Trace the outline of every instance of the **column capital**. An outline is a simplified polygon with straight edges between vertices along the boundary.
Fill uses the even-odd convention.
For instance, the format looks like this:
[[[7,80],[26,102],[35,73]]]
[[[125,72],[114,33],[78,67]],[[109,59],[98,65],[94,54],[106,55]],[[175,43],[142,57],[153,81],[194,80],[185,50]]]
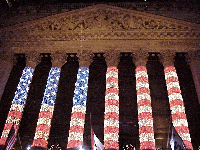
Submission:
[[[160,52],[160,61],[163,65],[165,69],[167,67],[170,66],[174,66],[174,58],[176,54],[174,51],[167,50],[163,52]]]
[[[65,63],[66,61],[65,56],[67,55],[64,53],[51,53],[52,65],[52,67],[57,67],[61,68]]]
[[[120,60],[120,52],[119,51],[109,50],[111,51],[107,51],[105,54],[105,60],[107,64],[108,67],[111,66],[117,67]]]
[[[84,50],[80,50],[82,51],[78,51],[77,55],[79,60],[79,67],[85,67],[89,68],[90,64],[92,63],[93,55],[90,51]]]
[[[34,70],[36,66],[40,61],[40,54],[39,53],[35,51],[30,51],[32,52],[27,52],[25,53],[26,61],[26,66],[28,67],[32,67]]]
[[[146,67],[147,60],[148,54],[148,53],[149,52],[140,50],[138,51],[134,53],[133,52],[132,58],[133,56],[133,62],[134,62],[136,67],[141,66],[145,66]]]

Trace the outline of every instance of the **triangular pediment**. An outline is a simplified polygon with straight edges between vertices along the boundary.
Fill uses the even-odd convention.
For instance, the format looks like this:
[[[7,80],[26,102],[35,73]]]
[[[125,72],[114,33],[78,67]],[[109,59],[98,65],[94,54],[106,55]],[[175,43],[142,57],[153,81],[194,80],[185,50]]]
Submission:
[[[85,38],[95,38],[99,35],[101,35],[100,38],[109,37],[115,37],[115,35],[118,37],[122,36],[123,37],[133,38],[138,37],[146,38],[147,36],[161,38],[171,38],[176,36],[178,38],[199,38],[199,25],[197,24],[178,20],[160,16],[123,8],[116,7],[104,4],[96,5],[54,15],[28,22],[1,29],[1,38],[9,40],[21,40],[25,39],[30,40],[45,39],[49,40],[54,39],[65,39],[69,40],[78,39],[82,36]]]

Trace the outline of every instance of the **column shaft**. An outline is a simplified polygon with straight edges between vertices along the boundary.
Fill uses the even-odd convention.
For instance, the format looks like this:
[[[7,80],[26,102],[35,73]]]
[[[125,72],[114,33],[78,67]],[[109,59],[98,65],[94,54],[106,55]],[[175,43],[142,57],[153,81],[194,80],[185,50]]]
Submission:
[[[86,67],[81,67],[78,69],[77,80],[75,84],[75,87],[73,101],[73,105],[72,109],[70,125],[69,134],[68,138],[67,149],[72,148],[78,149],[82,146],[83,142],[84,127],[85,121],[86,107],[87,97],[88,85],[89,69]]]
[[[60,76],[60,68],[56,67],[52,67],[49,73],[49,74],[45,91],[39,115],[36,129],[33,144],[32,142],[32,147],[41,147],[46,148],[48,143],[47,141],[49,137],[50,128],[51,126],[51,122],[53,114],[56,97],[57,90],[58,88],[58,84]]]
[[[19,124],[21,119],[28,93],[34,70],[33,68],[29,67],[25,67],[23,71],[22,75],[20,79],[20,81],[17,87],[14,98],[11,105],[10,110],[8,114],[6,122],[3,130],[2,135],[0,139],[0,145],[5,145],[5,143],[8,137],[8,135],[10,131],[13,124],[14,122],[15,132],[17,132]]]
[[[140,147],[140,149],[155,149],[155,141],[154,136],[153,121],[152,112],[151,101],[149,85],[148,76],[146,67],[142,66],[138,66],[136,69],[136,84],[137,96],[138,114],[139,133]]]
[[[169,66],[164,69],[166,82],[167,89],[169,101],[171,112],[173,126],[174,126],[179,135],[182,139],[187,149],[193,149],[190,136],[187,119],[185,111],[185,109],[182,96],[181,93],[179,82],[175,67],[173,66]]]
[[[115,67],[111,66],[107,68],[106,77],[106,83],[105,102],[105,106],[104,125],[104,145],[105,149],[114,149],[118,150],[119,149],[119,145],[118,141],[119,137],[119,96],[118,77],[118,69]]]

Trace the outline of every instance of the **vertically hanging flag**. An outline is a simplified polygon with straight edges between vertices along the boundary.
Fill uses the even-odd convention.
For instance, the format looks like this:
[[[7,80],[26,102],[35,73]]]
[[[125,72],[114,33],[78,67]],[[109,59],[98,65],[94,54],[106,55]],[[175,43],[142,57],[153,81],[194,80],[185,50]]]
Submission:
[[[171,134],[170,143],[169,141],[171,149],[174,150],[185,150],[186,148],[185,144],[184,143],[179,135],[173,126],[172,124]]]
[[[103,144],[102,144],[95,134],[91,126],[91,144],[92,150],[103,150],[104,148]]]
[[[34,74],[34,69],[30,67],[25,67],[23,71],[22,75],[18,84],[17,89],[15,93],[14,100],[13,98],[12,104],[10,108],[10,110],[8,114],[6,122],[4,126],[4,127],[0,140],[0,145],[5,145],[13,123],[15,124],[15,129],[17,133],[18,128],[22,115],[26,101],[29,89],[32,80],[33,72]]]
[[[51,122],[53,115],[54,107],[56,99],[56,96],[58,88],[59,81],[61,69],[58,67],[52,67],[49,73],[49,74],[45,91],[43,98],[39,115],[36,129],[34,139],[32,145],[32,147],[41,147],[46,148],[48,143],[49,135],[51,126]]]
[[[15,131],[14,126],[14,122],[13,124],[9,134],[8,139],[6,143],[6,150],[12,150],[12,148],[14,145],[16,141],[17,140]]]
[[[78,148],[78,149],[82,147],[83,143],[84,126],[85,122],[86,105],[87,99],[88,83],[89,73],[89,69],[86,67],[81,67],[78,69],[77,80],[75,84],[75,87],[73,101],[73,105],[72,109],[70,125],[68,141],[67,148]]]

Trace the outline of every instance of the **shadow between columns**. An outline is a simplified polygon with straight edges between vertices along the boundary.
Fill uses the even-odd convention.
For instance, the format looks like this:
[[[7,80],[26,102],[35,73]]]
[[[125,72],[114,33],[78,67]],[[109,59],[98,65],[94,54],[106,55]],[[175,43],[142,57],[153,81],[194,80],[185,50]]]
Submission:
[[[149,53],[148,60],[146,65],[147,69],[149,84],[151,99],[152,112],[153,118],[154,136],[155,140],[156,148],[166,148],[167,144],[169,130],[170,124],[171,126],[170,111],[169,102],[168,97],[166,84],[163,65],[161,64],[158,57],[159,53]]]
[[[73,104],[73,100],[75,85],[75,83],[77,79],[77,74],[79,65],[78,58],[76,57],[72,57],[68,56],[67,61],[62,67],[61,70],[57,94],[55,105],[51,127],[50,134],[48,142],[48,147],[49,147],[54,144],[60,144],[62,149],[66,149],[69,132],[70,125],[71,113]]]
[[[37,126],[38,115],[40,111],[40,109],[44,94],[46,86],[47,80],[51,66],[51,60],[50,55],[45,56],[47,57],[42,57],[41,62],[36,66],[33,77],[32,82],[30,86],[30,88],[25,106],[22,118],[20,123],[19,130],[18,129],[20,138],[23,150],[26,149],[27,146],[32,144],[34,138],[36,126]]]
[[[177,73],[179,81],[181,91],[184,103],[186,115],[187,116],[188,126],[190,131],[191,141],[194,149],[199,149],[200,143],[200,104],[199,104],[195,86],[193,79],[192,73],[190,69],[190,66],[187,64],[186,59],[185,57],[186,53],[176,53],[175,59],[175,63],[174,63]]]
[[[136,68],[132,60],[131,53],[121,53],[120,61],[118,66],[119,74],[119,149],[123,149],[126,145],[132,144],[136,149],[139,149],[139,136],[138,121],[137,100],[136,89],[135,68]]]
[[[104,118],[105,104],[105,100],[106,80],[106,73],[107,67],[103,53],[96,53],[91,64],[89,68],[89,77],[88,92],[86,110],[85,122],[84,137],[84,145],[89,147],[90,149],[91,147],[91,127],[96,135],[103,144],[104,132]],[[90,112],[91,114],[91,122],[90,119]]]

